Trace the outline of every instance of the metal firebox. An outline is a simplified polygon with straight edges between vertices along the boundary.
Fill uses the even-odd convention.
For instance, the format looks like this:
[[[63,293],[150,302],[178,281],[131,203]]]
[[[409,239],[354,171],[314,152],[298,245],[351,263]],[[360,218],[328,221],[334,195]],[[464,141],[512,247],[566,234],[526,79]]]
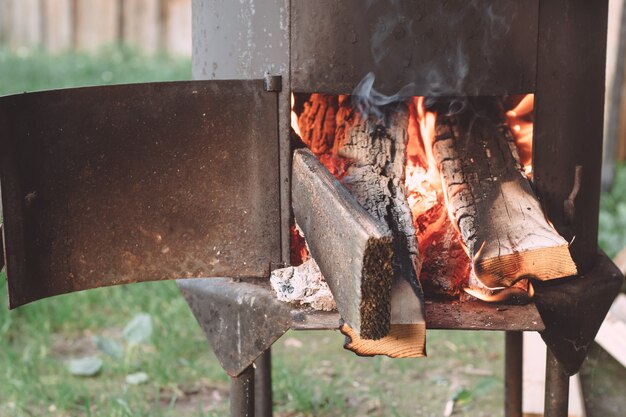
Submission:
[[[193,77],[198,81],[75,89],[0,97],[0,170],[4,224],[3,232],[11,308],[49,296],[101,286],[160,279],[203,277],[256,278],[246,283],[229,280],[182,280],[179,285],[210,339],[236,308],[259,314],[258,324],[250,317],[244,330],[230,337],[248,337],[243,353],[234,358],[222,342],[211,341],[230,374],[242,377],[235,396],[250,406],[251,363],[289,328],[336,328],[339,316],[314,317],[276,305],[268,298],[266,310],[250,301],[250,291],[263,291],[271,269],[289,261],[289,228],[291,220],[291,183],[290,96],[292,92],[349,94],[370,71],[376,75],[375,89],[389,95],[401,91],[430,96],[477,96],[534,93],[536,98],[533,156],[534,187],[550,220],[564,237],[572,241],[571,251],[581,276],[538,286],[535,306],[526,312],[540,311],[542,323],[504,322],[493,308],[487,312],[471,307],[452,321],[448,315],[431,313],[429,328],[468,328],[484,314],[495,314],[501,331],[540,330],[551,351],[549,371],[557,393],[567,384],[566,376],[578,370],[623,278],[597,247],[604,94],[604,71],[608,0],[477,0],[473,1],[397,0],[248,0],[193,0]],[[556,417],[566,405],[557,394],[548,408]],[[449,304],[430,311],[449,312]],[[235,408],[242,416],[250,409]],[[516,399],[508,415],[515,415]]]

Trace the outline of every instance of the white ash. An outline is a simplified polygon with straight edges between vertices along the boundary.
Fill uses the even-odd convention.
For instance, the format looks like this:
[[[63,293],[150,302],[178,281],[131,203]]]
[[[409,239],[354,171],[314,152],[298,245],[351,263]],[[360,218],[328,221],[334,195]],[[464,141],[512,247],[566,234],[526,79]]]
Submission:
[[[317,264],[312,258],[310,258],[299,266],[274,270],[271,274],[270,281],[272,287],[280,301],[296,303],[303,305],[310,305],[314,310],[328,311],[336,310],[336,305],[329,287],[321,273]]]

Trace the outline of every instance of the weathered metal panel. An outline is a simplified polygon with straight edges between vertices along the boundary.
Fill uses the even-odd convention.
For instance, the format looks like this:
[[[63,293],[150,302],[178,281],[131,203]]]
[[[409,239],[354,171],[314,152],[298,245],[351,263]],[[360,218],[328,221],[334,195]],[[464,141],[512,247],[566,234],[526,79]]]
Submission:
[[[286,76],[289,68],[289,0],[250,0],[244,1],[222,0],[193,0],[192,6],[193,52],[193,78],[198,79],[255,79],[262,78],[266,72],[276,75]]]
[[[178,280],[177,284],[206,336],[223,368],[230,376],[237,377],[290,328],[292,323],[290,304],[278,300],[272,290],[261,282],[232,280],[227,278],[219,279]]]
[[[567,280],[559,280],[552,283],[537,282],[535,301],[539,312],[546,327],[542,337],[551,352],[563,366],[567,373],[573,375],[579,370],[593,341],[624,281],[624,277],[620,271],[606,255],[602,253],[596,255],[591,263],[595,267],[585,273]]]
[[[282,76],[282,90],[279,94],[279,113],[278,118],[279,128],[281,191],[281,229],[283,262],[289,262],[289,230],[291,218],[291,199],[290,100],[289,59],[290,29],[290,0],[251,0],[243,1],[221,0],[192,0],[192,17],[193,47],[192,68],[193,78],[197,80],[246,79],[262,78],[267,74]]]
[[[460,302],[436,301],[425,299],[425,310],[426,326],[428,330],[467,330],[480,331],[484,330],[497,331],[544,331],[545,327],[536,306],[532,303],[525,305],[492,304],[479,301],[471,302]],[[292,314],[293,321],[292,329],[303,330],[339,329],[341,326],[339,313],[312,311],[304,309],[293,309]]]
[[[499,95],[534,91],[537,44],[539,0],[473,0],[368,0],[292,0],[292,89],[299,92],[350,93],[369,71],[376,76],[375,89],[389,95],[412,83],[411,95]]]
[[[263,82],[258,80],[163,83],[86,88],[11,96],[0,98],[1,178],[10,302],[11,308],[48,296],[96,287],[140,281],[192,277],[269,277],[270,263],[280,261],[280,214],[277,115],[277,94],[263,91]]]
[[[580,272],[584,273],[593,267],[596,260],[602,159],[608,0],[599,0],[591,2],[584,0],[542,0],[539,39],[533,156],[533,174],[537,193],[549,218],[565,238],[572,240],[570,250]],[[572,195],[574,210],[567,217],[564,208],[564,203],[575,189],[577,184],[580,190]],[[577,181],[576,176],[577,165],[582,168]]]

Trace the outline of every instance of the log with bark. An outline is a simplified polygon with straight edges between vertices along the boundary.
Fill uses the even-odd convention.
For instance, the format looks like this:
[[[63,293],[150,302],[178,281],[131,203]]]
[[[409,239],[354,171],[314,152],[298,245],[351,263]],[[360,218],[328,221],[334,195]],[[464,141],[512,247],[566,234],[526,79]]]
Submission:
[[[545,218],[542,208],[521,168],[513,135],[506,123],[501,105],[495,100],[483,100],[471,103],[470,108],[480,108],[480,112],[466,112],[455,115],[438,115],[436,133],[433,149],[441,175],[450,216],[461,234],[464,244],[473,263],[473,271],[480,282],[488,288],[509,287],[521,279],[531,277],[544,280],[576,275],[576,268],[568,248],[568,242],[563,239]]]
[[[389,334],[391,309],[390,302],[393,273],[392,262],[393,251],[391,234],[387,226],[367,212],[345,188],[318,160],[309,149],[301,149],[294,152],[292,171],[292,190],[294,215],[299,226],[304,233],[312,256],[316,261],[331,290],[341,317],[362,337],[368,339],[379,339]]]
[[[341,130],[344,136],[335,138],[341,145],[338,149],[339,156],[349,159],[351,163],[342,181],[361,205],[376,218],[387,225],[393,237],[393,279],[391,299],[391,324],[390,335],[379,341],[368,341],[348,326],[343,326],[342,331],[348,338],[347,348],[360,355],[382,354],[393,357],[419,357],[425,355],[425,328],[423,295],[418,279],[421,263],[412,215],[404,192],[404,177],[406,158],[408,110],[403,103],[386,107],[387,117],[383,120],[368,118],[358,113],[353,113],[351,121]]]

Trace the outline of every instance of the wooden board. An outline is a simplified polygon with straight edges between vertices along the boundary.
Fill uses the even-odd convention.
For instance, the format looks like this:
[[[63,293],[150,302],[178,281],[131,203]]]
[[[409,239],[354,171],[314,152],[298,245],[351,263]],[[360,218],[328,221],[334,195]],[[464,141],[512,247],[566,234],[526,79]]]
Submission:
[[[312,256],[316,261],[332,292],[341,315],[360,336],[367,339],[379,339],[389,333],[391,287],[393,276],[392,258],[393,254],[392,238],[388,228],[360,206],[356,200],[307,148],[294,152],[292,171],[293,208],[296,221],[304,233]]]
[[[382,355],[394,358],[417,358],[426,356],[425,342],[426,336],[426,329],[424,324],[420,325],[410,324],[392,324],[388,335],[379,340],[366,340],[359,337],[349,326],[345,324],[341,326],[340,330],[346,337],[344,348],[353,352],[360,356],[371,356]]]
[[[423,308],[423,293],[418,279],[422,263],[411,212],[405,193],[404,182],[408,136],[408,109],[404,104],[385,107],[383,117],[368,117],[355,110],[351,121],[338,130],[346,136],[335,138],[334,145],[339,155],[351,161],[343,181],[360,204],[377,219],[387,225],[392,234],[394,253],[393,257],[394,273],[391,297],[391,323],[390,334],[378,341],[369,341],[361,339],[347,326],[341,330],[350,341],[344,346],[360,355],[369,356],[377,353],[393,357],[420,357],[425,355],[425,322]]]

